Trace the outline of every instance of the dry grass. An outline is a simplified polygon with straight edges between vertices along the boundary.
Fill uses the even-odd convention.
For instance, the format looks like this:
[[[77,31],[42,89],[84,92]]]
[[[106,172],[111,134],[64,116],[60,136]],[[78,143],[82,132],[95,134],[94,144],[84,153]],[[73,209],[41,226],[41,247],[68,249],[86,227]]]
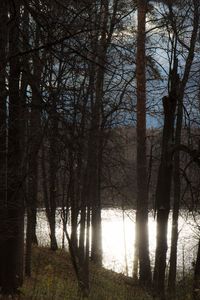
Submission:
[[[46,248],[33,248],[33,271],[31,279],[26,278],[24,284],[21,290],[22,294],[21,295],[20,300],[78,300],[83,299],[79,291],[74,271],[70,259],[69,254],[63,251],[59,250],[56,253]],[[152,297],[147,292],[143,290],[130,278],[125,277],[125,276],[103,268],[99,268],[91,264],[90,269],[90,286],[91,288],[88,300],[152,300]],[[192,278],[188,277],[184,282],[180,282],[177,286],[177,297],[168,296],[167,300],[191,300],[193,299],[191,291],[192,289]]]
[[[75,300],[82,299],[78,287],[75,275],[70,260],[69,256],[67,253],[60,250],[55,253],[46,248],[34,248],[33,263],[33,273],[31,279],[26,279],[24,285],[21,289],[22,293],[21,299],[34,300]],[[147,300],[152,298],[147,293],[143,291],[129,279],[122,275],[102,268],[98,268],[91,264],[90,284],[91,290],[88,300]]]

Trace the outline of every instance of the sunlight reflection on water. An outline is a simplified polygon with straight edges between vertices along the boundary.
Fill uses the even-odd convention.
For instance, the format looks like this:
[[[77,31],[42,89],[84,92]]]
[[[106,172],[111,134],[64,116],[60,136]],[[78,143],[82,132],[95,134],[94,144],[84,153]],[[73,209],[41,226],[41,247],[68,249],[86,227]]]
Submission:
[[[123,213],[122,209],[104,209],[102,212],[102,234],[103,256],[103,265],[107,268],[122,273],[126,273],[126,260],[128,267],[128,275],[131,276],[133,263],[135,231],[135,210],[127,210]],[[187,217],[183,210],[182,215],[179,219],[179,233],[178,256],[178,261],[179,275],[182,276],[183,272],[186,272],[192,269],[192,263],[195,259],[197,242],[197,235],[198,233],[194,222],[192,216]],[[44,211],[39,211],[38,216],[37,233],[40,245],[49,245],[49,228]],[[153,265],[156,242],[156,220],[154,220],[153,214],[149,212],[149,242],[150,256],[152,264]],[[61,247],[63,234],[62,233],[62,221],[58,212],[56,232],[59,245]],[[168,228],[168,251],[169,249],[171,234],[171,217]],[[168,252],[168,261],[169,259],[169,250]]]

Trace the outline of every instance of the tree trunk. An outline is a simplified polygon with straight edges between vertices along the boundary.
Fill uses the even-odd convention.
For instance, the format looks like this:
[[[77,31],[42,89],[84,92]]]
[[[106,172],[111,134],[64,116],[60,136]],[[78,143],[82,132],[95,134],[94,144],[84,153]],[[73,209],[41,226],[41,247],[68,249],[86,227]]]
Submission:
[[[27,207],[27,221],[26,244],[25,272],[27,276],[31,276],[31,266],[32,244],[38,244],[36,233],[37,211],[38,184],[38,155],[42,140],[41,137],[41,100],[38,94],[40,90],[42,68],[40,60],[39,54],[38,52],[33,55],[33,79],[29,80],[31,81],[30,85],[32,90],[31,110],[29,124],[30,124],[29,133],[29,138],[28,151],[29,155],[28,168],[28,184]],[[40,30],[37,24],[36,26],[35,39],[35,46],[38,47],[40,36],[39,38]],[[28,76],[30,75],[29,65],[24,66],[24,67]],[[34,84],[31,82],[34,78]]]
[[[79,262],[83,261],[84,260],[85,252],[85,240],[86,224],[86,207],[84,203],[83,202],[83,198],[81,198],[81,203],[80,220],[80,227],[79,244]]]
[[[90,222],[91,224],[90,215],[91,215],[90,206],[91,205],[87,204],[86,217],[86,237],[85,250],[85,254],[83,263],[81,269],[81,280],[83,281],[79,282],[79,283],[81,287],[81,290],[83,297],[88,297],[90,288],[89,268],[89,263],[90,237]]]
[[[0,129],[1,127],[0,134],[0,288],[2,287],[4,280],[5,275],[4,272],[5,268],[6,238],[6,220],[5,216],[6,212],[6,199],[7,195],[6,191],[7,187],[6,188],[7,182],[7,152],[6,148],[7,138],[7,129],[6,120],[7,116],[6,101],[7,97],[6,84],[6,49],[8,41],[7,32],[8,10],[7,4],[7,0],[3,0],[1,3],[0,18],[0,77]]]
[[[49,143],[50,143],[49,156],[49,162],[50,166],[49,171],[49,196],[50,212],[50,216],[49,220],[50,228],[51,250],[55,251],[56,250],[58,249],[55,230],[56,226],[56,210],[57,206],[56,201],[56,177],[58,166],[57,162],[58,158],[57,148],[58,124],[56,108],[56,100],[53,96],[52,99],[52,106],[50,116],[50,123],[51,121]]]
[[[179,146],[181,142],[181,134],[183,118],[183,103],[184,93],[188,80],[190,72],[194,57],[196,41],[197,40],[199,24],[199,2],[195,0],[192,3],[194,8],[193,23],[193,27],[190,40],[190,44],[187,56],[184,70],[183,77],[181,81],[177,83],[175,78],[175,83],[173,84],[174,88],[178,93],[178,107],[176,127],[175,138],[175,145]],[[171,246],[170,263],[169,275],[168,284],[168,288],[170,293],[174,293],[175,289],[176,279],[177,253],[178,233],[178,221],[180,201],[181,186],[180,179],[180,154],[177,150],[174,155],[174,205],[173,209],[172,230]],[[171,15],[173,20],[173,13],[172,6],[169,6]],[[176,51],[176,49],[173,50]]]
[[[109,45],[112,32],[110,32],[108,38],[106,34],[108,27],[109,4],[108,1],[101,1],[100,22],[100,26],[99,31],[100,39],[94,42],[94,53],[97,53],[97,66],[92,65],[93,68],[96,67],[96,80],[94,84],[95,92],[94,96],[95,100],[94,105],[92,102],[92,114],[90,143],[89,147],[90,147],[91,154],[89,155],[91,158],[90,164],[91,172],[90,186],[91,188],[91,196],[90,194],[92,213],[91,221],[92,229],[92,237],[91,258],[95,263],[102,264],[102,248],[101,225],[101,186],[100,188],[101,180],[102,158],[103,136],[103,129],[101,129],[101,111],[103,96],[103,88],[105,72],[105,68],[107,59],[106,56]]]
[[[145,285],[149,285],[151,282],[151,271],[149,253],[148,221],[148,200],[147,177],[147,170],[146,147],[146,63],[145,48],[146,36],[145,31],[146,13],[147,7],[146,0],[139,0],[138,3],[138,24],[137,47],[136,69],[137,91],[137,129],[136,127],[137,135],[137,201],[136,224],[136,235],[137,239],[136,244],[138,246],[139,266],[139,276],[141,284]],[[137,248],[135,251],[137,254]]]
[[[171,72],[171,90],[168,97],[163,97],[164,117],[164,124],[162,140],[161,159],[159,168],[157,185],[156,192],[157,227],[156,252],[154,274],[153,282],[155,291],[161,298],[165,299],[165,274],[166,264],[167,242],[167,233],[168,219],[170,208],[171,185],[172,177],[172,146],[174,142],[174,128],[175,114],[177,99],[177,88],[179,85],[179,77],[177,73],[178,62],[175,58],[174,64],[174,68]]]
[[[200,298],[200,242],[199,240],[198,248],[197,257],[195,267],[194,276],[193,293],[193,299],[195,300],[199,300]]]
[[[71,241],[73,249],[73,250],[77,255],[78,241],[77,233],[78,225],[78,207],[77,203],[78,197],[76,189],[79,190],[79,188],[77,184],[75,187],[75,172],[74,165],[75,167],[74,156],[72,150],[73,149],[69,149],[69,196],[70,200],[71,218]],[[72,132],[72,140],[74,139],[74,135]],[[73,127],[75,128],[75,124]]]
[[[169,293],[172,295],[175,294],[176,280],[177,259],[177,254],[178,234],[178,220],[179,216],[180,196],[180,176],[179,165],[180,167],[179,157],[177,157],[176,159],[177,154],[179,156],[179,153],[175,153],[174,170],[174,199],[173,210],[172,221],[171,240],[170,261],[169,269],[168,286]]]
[[[21,105],[19,93],[19,89],[20,67],[19,58],[15,57],[16,58],[10,58],[9,91],[9,110],[8,133],[8,163],[7,168],[8,172],[7,185],[7,195],[5,212],[6,230],[7,234],[5,236],[3,248],[4,249],[3,258],[3,269],[4,274],[1,286],[2,286],[1,292],[4,294],[13,294],[17,292],[18,287],[22,285],[23,279],[23,257],[24,235],[24,211],[23,200],[21,190],[22,192],[21,159],[21,137],[20,135]],[[13,21],[9,34],[9,52],[11,57],[18,52],[19,32],[19,17],[20,5],[19,1],[15,1],[15,9],[10,8],[10,16]]]
[[[176,280],[177,259],[177,255],[178,233],[178,224],[179,212],[181,192],[180,171],[180,154],[178,150],[174,155],[174,170],[173,174],[174,190],[174,196],[173,211],[172,222],[171,241],[170,264],[169,270],[168,285],[168,289],[170,294],[175,294]],[[176,126],[175,139],[175,145],[180,145],[181,143],[181,131],[182,127],[183,111],[183,101],[184,100],[179,97],[178,102],[178,109]]]
[[[47,171],[47,167],[46,154],[44,145],[43,144],[42,151],[42,158],[41,162],[42,172],[43,190],[43,194],[45,207],[47,219],[49,224],[50,232],[50,249],[54,251],[58,249],[57,243],[55,230],[56,228],[56,223],[55,216],[56,212],[55,193],[55,187],[54,174],[49,176],[53,176],[48,180]],[[49,167],[49,172],[55,172],[55,168],[53,168],[51,163],[50,169]]]

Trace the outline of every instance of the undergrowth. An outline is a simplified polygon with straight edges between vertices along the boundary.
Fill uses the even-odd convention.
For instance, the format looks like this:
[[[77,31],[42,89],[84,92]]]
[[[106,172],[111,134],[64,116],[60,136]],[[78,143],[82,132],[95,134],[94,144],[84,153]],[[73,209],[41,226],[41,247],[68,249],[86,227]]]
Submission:
[[[33,270],[31,278],[26,278],[23,286],[21,289],[21,295],[20,299],[25,300],[76,300],[83,299],[78,288],[77,281],[70,260],[68,253],[60,250],[53,252],[46,248],[34,248],[33,253],[32,270]],[[91,288],[88,300],[152,300],[153,298],[130,279],[121,274],[91,265],[90,280],[90,286]],[[177,290],[177,296],[172,299],[182,300],[192,300],[191,289],[191,281],[187,280],[184,284],[179,283]],[[171,296],[167,298],[172,300]]]
[[[46,248],[34,248],[32,267],[33,270],[31,278],[26,278],[23,286],[21,289],[21,295],[20,299],[27,300],[75,300],[82,299],[77,283],[76,279],[70,260],[69,255],[65,252],[60,250],[56,252],[53,252]],[[91,288],[88,300],[128,300],[132,299],[137,300],[146,300],[151,299],[149,295],[131,282],[126,282],[125,276],[102,268],[98,268],[93,265],[91,266],[90,283]]]

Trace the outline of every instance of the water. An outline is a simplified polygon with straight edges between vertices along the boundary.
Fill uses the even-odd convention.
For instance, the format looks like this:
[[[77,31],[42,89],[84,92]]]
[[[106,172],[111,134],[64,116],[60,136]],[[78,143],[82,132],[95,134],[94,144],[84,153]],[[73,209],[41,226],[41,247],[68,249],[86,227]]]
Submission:
[[[124,212],[120,209],[104,209],[102,212],[102,236],[103,258],[103,263],[104,267],[131,276],[133,263],[134,251],[135,227],[135,210],[125,210]],[[178,264],[179,276],[182,276],[193,268],[192,264],[195,260],[198,240],[198,227],[192,215],[188,214],[183,210],[179,219],[179,231],[178,254]],[[40,211],[38,214],[38,218],[37,233],[40,245],[49,245],[49,228],[44,211]],[[156,242],[156,221],[154,218],[152,212],[149,215],[149,245],[151,261],[153,266]],[[58,211],[56,233],[59,246],[61,246],[63,235],[61,218]],[[171,216],[168,228],[168,250],[170,249],[171,229]],[[169,250],[168,253],[167,266],[169,259]]]

